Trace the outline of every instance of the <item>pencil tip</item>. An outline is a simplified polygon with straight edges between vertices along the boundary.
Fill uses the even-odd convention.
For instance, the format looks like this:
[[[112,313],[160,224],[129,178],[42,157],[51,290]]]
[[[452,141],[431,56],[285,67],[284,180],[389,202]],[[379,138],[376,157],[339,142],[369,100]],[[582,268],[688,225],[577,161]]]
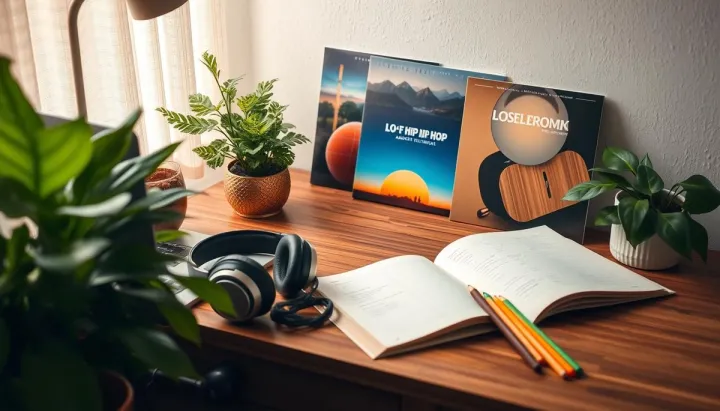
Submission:
[[[475,288],[473,286],[469,285],[467,285],[467,290],[473,292],[471,291],[475,291]]]

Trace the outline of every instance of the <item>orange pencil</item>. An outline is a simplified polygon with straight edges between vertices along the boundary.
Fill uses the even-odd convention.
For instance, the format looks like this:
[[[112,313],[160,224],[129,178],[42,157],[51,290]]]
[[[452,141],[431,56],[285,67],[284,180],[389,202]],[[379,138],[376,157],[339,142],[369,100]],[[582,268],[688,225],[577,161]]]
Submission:
[[[570,378],[575,376],[575,370],[568,364],[551,348],[536,334],[519,318],[507,307],[499,297],[494,296],[493,300],[500,309],[513,323],[540,354],[550,367],[560,376],[564,378]]]
[[[483,292],[482,294],[485,300],[500,318],[503,322],[511,331],[520,342],[537,362],[541,364],[546,364],[545,360],[535,347],[532,345],[518,328],[499,307],[492,297],[488,294]]]

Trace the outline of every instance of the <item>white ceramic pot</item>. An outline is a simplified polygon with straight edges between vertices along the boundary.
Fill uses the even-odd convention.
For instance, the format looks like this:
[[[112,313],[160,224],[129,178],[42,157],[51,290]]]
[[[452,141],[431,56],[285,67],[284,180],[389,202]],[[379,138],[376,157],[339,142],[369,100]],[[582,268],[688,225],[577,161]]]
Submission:
[[[623,227],[619,224],[613,224],[611,227],[610,242],[609,246],[611,254],[621,263],[636,268],[646,270],[661,270],[673,267],[680,262],[681,256],[668,245],[656,234],[647,240],[633,247],[627,239]],[[622,192],[619,192],[615,198],[615,205],[619,204],[619,197]],[[677,200],[682,203],[685,198],[678,196]]]

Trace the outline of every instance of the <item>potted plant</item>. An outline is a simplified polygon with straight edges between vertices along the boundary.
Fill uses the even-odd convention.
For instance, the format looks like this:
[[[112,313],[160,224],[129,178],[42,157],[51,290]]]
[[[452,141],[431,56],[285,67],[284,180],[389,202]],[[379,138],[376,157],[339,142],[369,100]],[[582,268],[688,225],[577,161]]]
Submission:
[[[94,136],[83,118],[47,128],[28,102],[10,73],[10,61],[0,55],[0,202],[0,212],[11,218],[23,218],[25,223],[14,229],[10,238],[0,237],[0,410],[129,410],[132,406],[132,389],[126,378],[156,368],[174,377],[195,375],[191,362],[171,337],[158,326],[161,319],[180,337],[199,344],[199,328],[191,311],[177,301],[161,275],[172,277],[165,266],[172,258],[157,252],[152,241],[142,242],[134,234],[139,227],[150,231],[150,224],[178,218],[179,213],[161,208],[190,193],[182,188],[149,191],[146,196],[133,199],[130,190],[148,176],[174,151],[177,143],[146,156],[122,160],[132,140],[131,130],[140,116],[140,111],[134,113],[118,128]],[[229,298],[221,288],[202,278],[173,277],[177,281],[225,311],[234,311]],[[155,232],[157,240],[168,240],[182,234],[176,231]]]
[[[602,160],[605,167],[591,169],[597,179],[579,184],[568,191],[563,199],[571,201],[580,201],[592,199],[607,191],[619,189],[615,197],[615,204],[601,209],[595,219],[595,225],[604,226],[611,225],[610,250],[613,256],[623,264],[642,269],[657,270],[671,267],[679,263],[680,257],[691,258],[692,251],[697,252],[703,261],[707,261],[708,237],[706,229],[692,218],[693,214],[709,213],[720,206],[720,191],[705,177],[696,174],[666,190],[664,181],[654,169],[647,153],[640,161],[634,153],[620,148],[608,147],[603,151]]]
[[[260,82],[254,92],[237,98],[237,83],[242,78],[231,78],[221,83],[215,56],[205,52],[201,61],[210,72],[219,88],[222,98],[217,104],[212,103],[208,96],[200,94],[189,95],[190,108],[194,115],[185,115],[161,107],[157,109],[173,127],[185,133],[200,134],[212,131],[218,131],[225,138],[213,140],[210,144],[192,149],[213,169],[222,166],[227,158],[231,160],[227,167],[224,186],[226,198],[237,214],[246,217],[267,217],[278,213],[287,201],[290,191],[290,175],[287,168],[294,162],[293,146],[309,142],[308,137],[291,131],[295,126],[283,122],[283,113],[287,107],[271,100],[273,87],[277,79]],[[239,112],[232,112],[234,104],[239,108]]]

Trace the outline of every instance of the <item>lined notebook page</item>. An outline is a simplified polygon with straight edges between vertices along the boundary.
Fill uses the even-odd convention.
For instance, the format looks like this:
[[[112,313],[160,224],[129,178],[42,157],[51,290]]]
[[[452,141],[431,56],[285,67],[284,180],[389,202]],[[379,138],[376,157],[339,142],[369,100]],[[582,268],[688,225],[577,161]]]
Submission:
[[[418,339],[463,321],[485,315],[469,295],[465,287],[449,276],[430,261],[420,256],[402,256],[381,261],[346,273],[323,277],[319,277],[319,292],[331,299],[343,315],[348,315],[385,347],[391,347]]]
[[[511,300],[529,319],[536,320],[542,311],[556,301],[567,296],[584,292],[647,292],[665,290],[669,294],[673,292],[609,260],[562,236],[546,226],[517,231],[479,234],[462,238],[450,244],[437,255],[435,263],[463,283],[489,293],[502,295]]]

